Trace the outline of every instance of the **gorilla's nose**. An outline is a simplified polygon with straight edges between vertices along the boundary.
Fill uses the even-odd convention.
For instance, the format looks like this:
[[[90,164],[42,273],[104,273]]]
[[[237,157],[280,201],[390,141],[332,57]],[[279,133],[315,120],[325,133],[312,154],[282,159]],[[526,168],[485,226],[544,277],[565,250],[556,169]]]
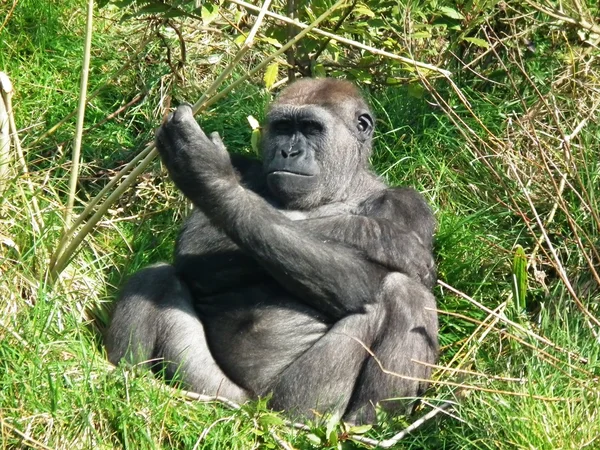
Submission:
[[[292,147],[291,147],[287,150],[283,149],[281,150],[281,154],[283,158],[294,158],[301,155],[304,152],[300,149]]]

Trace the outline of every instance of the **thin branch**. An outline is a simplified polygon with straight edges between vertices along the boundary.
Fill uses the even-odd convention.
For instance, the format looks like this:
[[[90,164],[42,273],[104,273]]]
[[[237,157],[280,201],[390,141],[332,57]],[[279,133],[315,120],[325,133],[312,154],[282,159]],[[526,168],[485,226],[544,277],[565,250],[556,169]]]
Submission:
[[[72,163],[70,175],[68,201],[65,212],[65,221],[64,226],[65,230],[71,226],[73,210],[76,193],[79,174],[80,158],[80,154],[85,116],[86,99],[90,60],[91,44],[93,29],[93,10],[94,0],[88,0],[85,42],[80,87],[78,113],[75,138],[73,144]]]
[[[338,21],[334,26],[331,31],[332,33],[336,33],[344,22],[349,16],[352,12],[356,6],[358,0],[353,0],[352,4],[348,7]],[[328,44],[331,40],[331,38],[326,38],[322,43],[315,53],[312,58],[315,62],[326,48]]]
[[[429,412],[414,422],[402,431],[389,439],[379,441],[374,445],[384,448],[391,448],[408,435],[442,412],[447,413],[454,405],[448,401],[439,406],[431,406],[434,408]]]
[[[570,24],[581,28],[586,29],[596,34],[600,34],[600,26],[596,24],[591,23],[582,18],[578,18],[576,19],[566,15],[560,11],[542,6],[537,3],[530,0],[524,0],[525,2],[538,11],[543,13],[549,16]]]
[[[508,324],[517,329],[521,332],[549,346],[570,356],[570,357],[578,359],[582,363],[587,364],[588,360],[577,354],[563,348],[543,337],[531,331],[503,316],[489,309],[479,302],[470,297],[464,293],[442,281],[438,279],[438,284],[456,294],[476,306],[490,315],[496,317],[506,324]]]
[[[439,73],[447,77],[451,77],[452,73],[448,71],[429,64],[417,61],[413,59],[401,56],[370,46],[318,29],[313,27],[312,32],[329,38],[344,44],[362,49],[381,56],[400,61],[408,65],[428,70]],[[270,12],[266,15],[289,24],[291,23],[301,29],[305,29],[310,26],[300,22],[294,21],[284,16]],[[260,10],[256,6],[241,0],[227,0],[230,2],[253,11]]]
[[[36,194],[36,190],[30,177],[20,140],[18,135],[18,131],[16,125],[12,103],[12,97],[14,94],[13,86],[9,78],[4,72],[0,72],[0,93],[5,106],[9,124],[9,128],[12,139],[13,145],[16,151],[21,173],[24,174],[25,182],[30,192],[31,198],[31,205],[33,210],[32,219],[32,227],[35,232],[39,232],[44,224]]]
[[[295,81],[296,62],[295,57],[295,47],[291,46],[286,53],[288,68],[287,72],[288,74],[288,80],[291,82]],[[296,4],[295,0],[287,0],[287,12],[288,16],[291,20],[296,21],[297,17],[296,12]],[[294,25],[291,23],[287,23],[287,36],[288,40],[292,39],[294,35]]]
[[[0,25],[0,32],[2,31],[10,19],[18,2],[18,0],[13,0],[13,4],[12,4],[11,8],[6,15],[2,25]]]
[[[44,450],[53,450],[53,449],[38,441],[32,437],[25,433],[21,431],[12,425],[8,423],[3,419],[0,419],[0,428],[7,428],[10,433],[15,435],[22,439],[26,444],[26,445],[34,448],[38,448]]]

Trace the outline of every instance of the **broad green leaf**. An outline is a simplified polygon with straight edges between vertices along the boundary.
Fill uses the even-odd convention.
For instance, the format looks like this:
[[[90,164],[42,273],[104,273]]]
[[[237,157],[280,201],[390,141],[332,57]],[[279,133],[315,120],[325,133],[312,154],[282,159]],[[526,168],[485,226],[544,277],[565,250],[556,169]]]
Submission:
[[[372,429],[372,425],[367,424],[367,425],[352,426],[349,430],[348,430],[350,434],[360,435],[365,433]]]
[[[320,78],[325,78],[326,76],[326,72],[324,66],[321,64],[316,64],[313,68],[312,73],[313,77]]]
[[[247,37],[241,34],[234,39],[234,43],[239,46],[242,46],[246,38]]]
[[[218,16],[219,10],[219,6],[214,4],[206,3],[202,6],[201,13],[202,20],[204,25],[208,25]]]
[[[282,46],[282,45],[277,39],[270,37],[262,37],[261,40],[270,44],[277,48],[281,48]]]
[[[420,99],[424,97],[425,90],[421,84],[419,83],[413,82],[408,85],[408,94],[412,97]]]
[[[310,433],[305,436],[307,439],[308,440],[315,445],[320,446],[323,444],[321,438],[320,438],[316,435],[314,433]]]
[[[258,420],[261,425],[265,427],[271,426],[274,425],[281,425],[284,423],[283,419],[276,415],[267,413],[268,414],[261,415]]]
[[[416,32],[411,35],[413,39],[426,39],[431,37],[431,33],[426,31],[419,31],[421,32]]]
[[[161,4],[149,4],[139,9],[135,14],[137,16],[147,14],[151,14],[164,13],[169,11],[173,8],[169,5]]]
[[[354,8],[354,12],[358,14],[370,17],[375,17],[375,13],[366,6],[364,5],[359,5]]]
[[[488,42],[482,39],[478,38],[471,37],[467,37],[463,40],[482,48],[488,49],[490,47]]]
[[[453,19],[459,20],[463,20],[465,18],[464,17],[461,13],[454,9],[449,7],[442,6],[441,8],[440,6],[440,11],[446,16]]]
[[[278,71],[278,63],[274,62],[267,67],[264,77],[264,81],[267,89],[269,89],[273,86],[277,79]]]
[[[330,445],[336,445],[338,441],[337,425],[338,427],[340,417],[336,414],[332,414],[327,420],[326,429],[325,433]]]

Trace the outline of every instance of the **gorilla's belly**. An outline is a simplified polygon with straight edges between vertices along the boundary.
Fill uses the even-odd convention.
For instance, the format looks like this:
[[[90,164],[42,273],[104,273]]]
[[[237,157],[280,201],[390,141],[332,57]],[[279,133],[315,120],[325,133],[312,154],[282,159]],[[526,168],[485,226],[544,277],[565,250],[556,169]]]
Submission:
[[[323,316],[313,309],[301,303],[279,288],[264,284],[208,298],[198,299],[197,309],[205,328],[208,344],[217,362],[230,378],[244,387],[258,394],[268,389],[267,380],[272,380],[301,354],[316,342],[330,328]]]

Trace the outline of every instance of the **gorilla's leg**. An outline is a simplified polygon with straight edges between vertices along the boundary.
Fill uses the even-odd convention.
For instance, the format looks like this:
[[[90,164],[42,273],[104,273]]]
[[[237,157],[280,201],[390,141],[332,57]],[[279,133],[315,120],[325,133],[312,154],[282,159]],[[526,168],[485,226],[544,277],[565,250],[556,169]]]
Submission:
[[[116,305],[106,336],[106,345],[110,362],[117,364],[122,358],[133,364],[144,363],[164,369],[166,378],[181,380],[186,387],[202,394],[223,396],[238,402],[244,402],[248,397],[248,393],[228,379],[215,362],[207,346],[204,329],[193,308],[191,297],[187,289],[177,277],[172,265],[160,264],[145,269],[132,276],[124,288]]]
[[[438,327],[435,298],[431,292],[422,285],[404,274],[392,273],[386,277],[381,294],[380,305],[385,309],[383,325],[371,350],[381,364],[372,357],[368,358],[357,381],[356,388],[344,416],[346,420],[362,423],[375,421],[375,408],[369,402],[374,399],[381,400],[396,398],[399,400],[381,402],[381,406],[388,411],[409,411],[415,400],[422,395],[427,387],[432,368],[418,362],[433,364],[437,361],[438,353],[437,333]],[[393,373],[385,373],[381,366],[386,370]]]
[[[390,398],[416,398],[426,387],[426,383],[384,373],[365,347],[371,350],[386,370],[405,376],[425,380],[429,378],[430,368],[412,361],[434,363],[437,357],[437,317],[435,311],[428,311],[426,307],[435,308],[435,301],[432,294],[422,285],[405,275],[394,273],[386,276],[376,303],[366,306],[366,312],[351,315],[339,321],[314,345],[285,370],[272,386],[273,396],[272,404],[275,408],[306,414],[313,409],[338,411],[346,421],[372,422],[375,418],[374,402]],[[384,408],[397,409],[410,401],[381,404]]]

